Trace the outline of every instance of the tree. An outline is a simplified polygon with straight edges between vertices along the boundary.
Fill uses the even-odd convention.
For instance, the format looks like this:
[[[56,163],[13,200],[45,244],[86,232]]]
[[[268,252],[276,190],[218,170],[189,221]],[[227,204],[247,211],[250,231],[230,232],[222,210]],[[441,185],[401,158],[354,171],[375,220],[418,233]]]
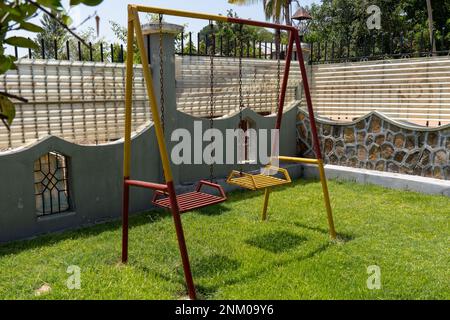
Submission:
[[[369,2],[362,0],[323,0],[320,5],[312,5],[309,10],[313,18],[308,33],[305,37],[306,42],[333,42],[337,48],[350,51],[350,55],[359,55],[364,53],[363,51],[368,49],[367,41],[374,37],[378,39],[375,44],[377,51],[399,53],[402,44],[397,41],[401,36],[404,40],[403,45],[407,46],[410,51],[419,51],[425,49],[430,44],[424,35],[428,34],[428,15],[426,2],[422,0],[374,0],[369,3],[379,6],[381,13],[381,30],[369,30],[366,25],[368,15],[366,11]],[[434,17],[433,27],[436,32],[436,43],[439,44],[450,37],[450,19],[450,2],[446,0],[434,0],[431,4],[433,9]],[[394,48],[390,48],[393,43]]]
[[[90,27],[85,30],[81,31],[78,35],[82,40],[83,38],[84,44],[76,38],[72,37],[69,38],[70,50],[71,54],[70,56],[70,60],[79,60],[79,51],[81,51],[81,56],[82,60],[90,60],[91,50],[92,46],[92,61],[101,61],[102,59],[101,47],[103,47],[103,61],[120,61],[121,48],[120,44],[116,43],[113,44],[113,50],[114,54],[113,58],[111,54],[110,46],[104,38],[99,38],[96,36],[96,32],[94,28]]]
[[[128,32],[127,27],[125,27],[116,22],[110,20],[109,22],[111,26],[111,29],[118,40],[119,40],[123,43],[127,43],[127,36]],[[134,38],[134,43],[133,47],[134,49],[133,60],[135,64],[140,64],[141,60],[139,51],[136,38],[135,40]],[[124,59],[126,59],[127,53],[125,49],[124,50]]]
[[[19,36],[9,36],[11,32],[23,30],[35,33],[41,32],[44,30],[39,26],[28,21],[36,16],[39,12],[43,12],[55,20],[70,33],[73,33],[68,26],[71,22],[70,18],[67,14],[60,0],[4,0],[0,5],[0,43],[23,48],[39,49],[35,42],[27,38]],[[13,95],[6,92],[0,92],[0,119],[8,129],[12,122],[15,116],[15,109],[14,104],[11,99],[16,99],[27,102],[25,98]],[[16,68],[15,63],[16,57],[6,54],[3,44],[0,48],[0,75],[8,71]],[[104,0],[70,0],[70,5],[75,6],[80,4],[84,4],[90,6],[96,6]]]
[[[58,23],[55,19],[51,18],[48,14],[44,14],[40,20],[42,31],[37,34],[35,41],[37,48],[33,50],[33,57],[36,58],[41,57],[43,51],[46,58],[62,57],[66,55],[64,48],[65,43],[69,38],[67,30]]]
[[[121,25],[113,21],[109,21],[112,30],[116,37],[123,43],[127,43],[127,34],[128,32],[127,27]],[[136,39],[134,39],[134,53],[133,57],[134,63],[139,64],[141,63],[141,58]],[[146,14],[145,19],[147,22],[152,24],[159,23],[159,14],[155,14]],[[181,39],[182,33],[176,35],[175,40],[175,50],[180,53],[181,50]],[[183,39],[184,43],[188,42],[188,34],[183,34]],[[183,52],[189,53],[189,47],[185,45]],[[127,53],[124,49],[124,59]],[[192,51],[196,53],[194,45]],[[186,28],[188,24],[184,24],[183,27]],[[164,19],[160,22],[164,23]]]

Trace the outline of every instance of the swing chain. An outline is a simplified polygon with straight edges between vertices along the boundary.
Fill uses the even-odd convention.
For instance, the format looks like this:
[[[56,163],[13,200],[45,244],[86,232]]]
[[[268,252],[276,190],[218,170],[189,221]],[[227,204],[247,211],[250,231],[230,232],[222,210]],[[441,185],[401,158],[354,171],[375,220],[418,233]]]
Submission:
[[[281,34],[280,29],[277,29],[277,49],[276,47],[277,55],[277,85],[276,89],[277,93],[277,105],[279,104],[280,98],[280,87],[281,69],[281,65],[280,58],[281,52],[280,48],[281,44]]]
[[[240,48],[239,57],[239,128],[243,130],[243,122],[242,111],[244,107],[243,97],[242,84],[242,76],[243,78],[242,69],[243,45],[243,26],[244,25],[240,24],[238,36],[239,38],[239,44]],[[243,170],[243,163],[242,161],[239,170],[241,176],[242,176]]]
[[[163,49],[163,44],[162,27],[163,15],[159,13],[159,44],[160,66],[160,100],[161,120],[163,133],[165,130],[165,109],[164,90],[164,71],[163,66],[164,62],[163,55],[164,54]]]
[[[239,44],[240,48],[239,55],[239,122],[239,128],[241,128],[242,124],[242,112],[244,105],[243,101],[242,80],[243,75],[242,74],[242,65],[243,49],[243,45],[242,32],[243,26],[244,25],[240,24],[239,33]]]
[[[214,26],[212,20],[210,20],[211,36],[210,57],[210,115],[209,113],[210,121],[210,129],[213,129],[214,123],[213,124],[214,112],[214,61],[215,47]],[[210,182],[213,182],[214,178],[214,168],[213,163],[211,160],[210,167]]]

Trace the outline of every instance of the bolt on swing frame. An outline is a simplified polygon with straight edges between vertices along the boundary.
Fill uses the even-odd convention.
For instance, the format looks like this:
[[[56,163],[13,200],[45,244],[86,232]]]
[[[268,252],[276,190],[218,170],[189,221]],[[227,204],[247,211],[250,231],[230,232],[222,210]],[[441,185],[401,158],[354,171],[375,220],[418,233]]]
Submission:
[[[278,107],[276,122],[276,129],[280,130],[284,103],[294,42],[296,46],[298,57],[310,121],[314,147],[317,159],[309,159],[279,156],[279,160],[303,163],[316,164],[319,170],[327,213],[330,235],[332,239],[336,238],[322,156],[319,143],[309,88],[298,31],[295,27],[271,23],[214,15],[137,5],[128,5],[128,26],[126,72],[125,105],[125,128],[123,172],[123,200],[122,217],[123,221],[122,232],[122,262],[126,263],[128,259],[128,225],[129,203],[129,186],[141,187],[168,193],[180,252],[183,265],[185,279],[190,299],[196,299],[196,293],[191,271],[184,234],[180,216],[167,149],[157,107],[157,103],[148,59],[145,48],[143,35],[139,17],[139,12],[160,14],[232,23],[243,24],[288,31],[289,35],[289,41],[286,61]],[[144,77],[152,114],[155,130],[164,173],[165,184],[145,182],[130,179],[131,135],[132,95],[133,61],[133,44],[136,37],[142,63]],[[267,209],[269,193],[266,189],[264,204]]]

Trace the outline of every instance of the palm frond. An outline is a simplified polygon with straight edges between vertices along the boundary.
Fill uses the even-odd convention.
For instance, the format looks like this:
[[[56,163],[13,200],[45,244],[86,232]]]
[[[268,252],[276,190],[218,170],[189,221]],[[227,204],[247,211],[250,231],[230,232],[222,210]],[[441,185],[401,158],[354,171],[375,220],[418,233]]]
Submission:
[[[228,0],[228,3],[232,4],[241,5],[248,5],[256,3],[261,2],[261,0]]]
[[[273,20],[276,22],[281,22],[283,14],[282,12],[283,7],[288,3],[289,3],[293,0],[228,0],[228,3],[232,4],[241,5],[249,5],[257,3],[262,2],[264,9],[265,16],[266,20]]]

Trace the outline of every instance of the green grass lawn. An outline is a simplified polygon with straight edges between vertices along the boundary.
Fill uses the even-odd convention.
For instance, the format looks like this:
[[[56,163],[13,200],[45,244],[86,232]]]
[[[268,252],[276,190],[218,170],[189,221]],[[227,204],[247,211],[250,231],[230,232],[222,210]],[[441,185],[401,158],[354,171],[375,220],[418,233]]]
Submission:
[[[268,221],[262,223],[259,218],[263,197],[262,192],[233,192],[225,204],[182,215],[194,278],[201,299],[450,299],[450,240],[450,199],[442,196],[431,196],[385,189],[380,187],[333,181],[329,183],[336,227],[341,240],[335,243],[329,241],[320,184],[316,181],[300,181],[272,193]],[[121,239],[120,222],[114,222],[83,229],[0,246],[0,299],[180,299],[186,296],[180,259],[171,215],[155,211],[132,216],[130,223],[130,262],[125,267],[119,263]],[[70,264],[81,267],[81,290],[69,290],[65,284],[69,275],[65,272]],[[370,264],[381,267],[381,290],[368,290],[366,283],[368,277],[367,268]],[[35,298],[35,290],[48,283],[52,291]]]

